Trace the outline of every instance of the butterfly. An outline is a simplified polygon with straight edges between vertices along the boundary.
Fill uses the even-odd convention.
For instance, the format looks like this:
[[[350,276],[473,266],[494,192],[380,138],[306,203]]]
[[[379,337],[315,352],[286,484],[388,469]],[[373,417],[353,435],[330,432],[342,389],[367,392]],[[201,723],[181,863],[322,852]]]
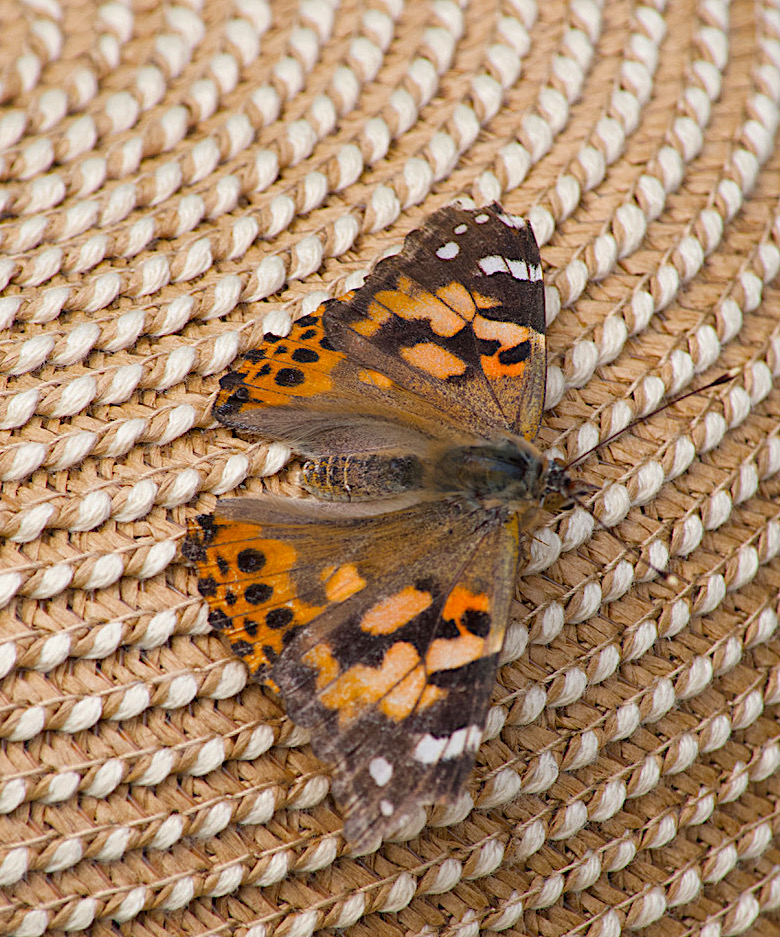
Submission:
[[[238,498],[219,502],[214,515],[201,515],[192,525],[183,552],[197,567],[199,590],[211,609],[209,618],[256,679],[281,692],[293,722],[311,729],[312,750],[332,767],[333,791],[345,814],[345,838],[360,852],[401,829],[424,805],[452,803],[461,795],[480,744],[510,611],[523,540],[539,522],[541,508],[555,511],[574,503],[590,487],[571,478],[560,461],[545,458],[533,444],[544,407],[546,372],[544,287],[539,252],[531,227],[496,203],[483,208],[459,202],[439,210],[406,237],[401,253],[382,259],[361,286],[296,321],[286,337],[270,335],[222,379],[213,414],[228,427],[288,443],[301,456],[300,485],[312,498]]]

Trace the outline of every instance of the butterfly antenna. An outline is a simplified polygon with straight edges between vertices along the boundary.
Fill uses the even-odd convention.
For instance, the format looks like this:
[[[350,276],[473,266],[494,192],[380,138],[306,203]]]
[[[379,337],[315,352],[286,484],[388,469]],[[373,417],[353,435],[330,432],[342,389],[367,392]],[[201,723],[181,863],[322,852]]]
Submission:
[[[735,368],[726,372],[703,387],[688,391],[663,404],[648,414],[635,419],[621,429],[615,432],[565,465],[564,468],[568,470],[577,465],[594,452],[607,445],[624,433],[645,422],[666,409],[692,396],[700,394],[714,387],[726,383],[738,375],[739,369]]]
[[[594,452],[606,445],[627,431],[651,418],[669,407],[686,399],[732,380],[738,373],[739,369],[734,368],[716,378],[701,388],[694,389],[676,397],[660,406],[650,413],[634,420],[599,443],[565,465],[565,471],[577,465]],[[589,508],[582,500],[575,495],[572,500],[592,517],[597,528],[605,531],[625,549],[631,552],[652,571],[663,579],[666,584],[673,588],[683,584],[690,587],[691,583],[681,577],[659,568],[641,555],[641,550],[627,543],[621,541]]]
[[[627,431],[651,418],[669,407],[686,399],[728,382],[738,375],[740,369],[734,368],[717,377],[703,387],[688,391],[663,404],[645,416],[639,417],[561,467],[567,471],[580,463],[594,452],[605,446]],[[574,493],[570,493],[571,502],[577,505],[592,518],[597,529],[605,531],[621,546],[627,551],[633,553],[641,563],[658,576],[670,587],[675,588],[683,584],[690,588],[692,584],[682,577],[662,569],[643,557],[640,548],[620,540],[609,527],[602,522],[585,502]]]
[[[736,377],[739,372],[739,368],[733,368],[702,387],[698,387],[668,401],[645,416],[641,416],[589,449],[567,463],[564,467],[567,471],[577,465],[593,453],[610,443],[619,436],[636,426],[643,423],[674,404],[715,387],[726,383]],[[599,530],[604,530],[625,549],[630,551],[643,563],[666,582],[668,586],[676,587],[682,584],[691,585],[686,579],[661,569],[642,556],[642,551],[628,543],[621,543],[620,539],[603,523],[596,516],[581,499],[574,495],[572,499],[576,505],[591,516]]]

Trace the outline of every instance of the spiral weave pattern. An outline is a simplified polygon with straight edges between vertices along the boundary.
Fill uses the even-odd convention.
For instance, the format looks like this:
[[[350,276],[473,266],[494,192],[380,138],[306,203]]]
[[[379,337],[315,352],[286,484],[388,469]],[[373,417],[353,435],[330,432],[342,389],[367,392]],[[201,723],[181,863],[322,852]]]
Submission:
[[[551,937],[723,937],[776,934],[780,923],[780,640],[777,629],[780,557],[780,157],[775,142],[780,105],[780,8],[775,0],[462,0],[247,0],[136,4],[28,0],[3,7],[0,61],[0,934],[30,937],[52,932],[200,937],[306,937],[338,927],[350,937],[474,937],[482,931]],[[461,194],[528,216],[542,249],[547,288],[549,368],[542,446],[572,460],[663,401],[729,370],[731,379],[636,426],[582,463],[582,475],[599,487],[591,515],[579,509],[542,529],[529,548],[483,743],[467,793],[455,807],[421,814],[398,841],[359,859],[349,855],[324,769],[278,700],[255,685],[210,629],[192,572],[178,553],[187,519],[238,488],[280,490],[286,447],[232,435],[210,417],[218,379],[238,355],[346,288],[426,215]],[[640,556],[680,577],[667,583],[651,575]]]

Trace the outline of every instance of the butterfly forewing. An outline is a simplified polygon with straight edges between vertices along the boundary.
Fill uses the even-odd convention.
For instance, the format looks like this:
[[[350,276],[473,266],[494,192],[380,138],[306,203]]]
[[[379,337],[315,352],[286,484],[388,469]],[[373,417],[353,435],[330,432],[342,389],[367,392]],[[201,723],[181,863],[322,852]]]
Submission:
[[[449,207],[433,215],[424,227],[408,236],[402,252],[379,263],[362,288],[329,303],[295,323],[287,337],[267,336],[263,346],[248,353],[239,367],[223,378],[214,413],[220,421],[232,427],[291,442],[308,455],[340,453],[357,441],[365,452],[389,447],[400,441],[413,446],[415,436],[456,440],[463,430],[488,438],[496,427],[513,430],[531,440],[536,436],[544,401],[546,358],[544,334],[544,295],[538,249],[529,225],[493,206],[478,212]]]
[[[538,248],[529,225],[494,205],[477,212],[450,206],[433,215],[422,228],[408,235],[401,254],[381,261],[355,296],[328,304],[324,316],[327,334],[340,348],[436,403],[444,413],[458,415],[473,433],[489,436],[495,426],[510,429],[532,440],[536,435],[543,408],[546,370],[544,289]]]

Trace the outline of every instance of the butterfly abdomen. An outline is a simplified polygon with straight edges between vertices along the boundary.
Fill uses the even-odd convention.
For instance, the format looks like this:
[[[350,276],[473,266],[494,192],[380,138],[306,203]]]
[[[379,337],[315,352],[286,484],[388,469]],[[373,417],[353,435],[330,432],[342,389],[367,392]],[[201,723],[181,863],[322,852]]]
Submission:
[[[301,485],[309,492],[324,500],[340,501],[355,500],[372,500],[385,498],[420,488],[423,482],[423,468],[419,459],[413,455],[366,454],[362,455],[335,455],[320,459],[312,459],[303,464],[301,474]]]

